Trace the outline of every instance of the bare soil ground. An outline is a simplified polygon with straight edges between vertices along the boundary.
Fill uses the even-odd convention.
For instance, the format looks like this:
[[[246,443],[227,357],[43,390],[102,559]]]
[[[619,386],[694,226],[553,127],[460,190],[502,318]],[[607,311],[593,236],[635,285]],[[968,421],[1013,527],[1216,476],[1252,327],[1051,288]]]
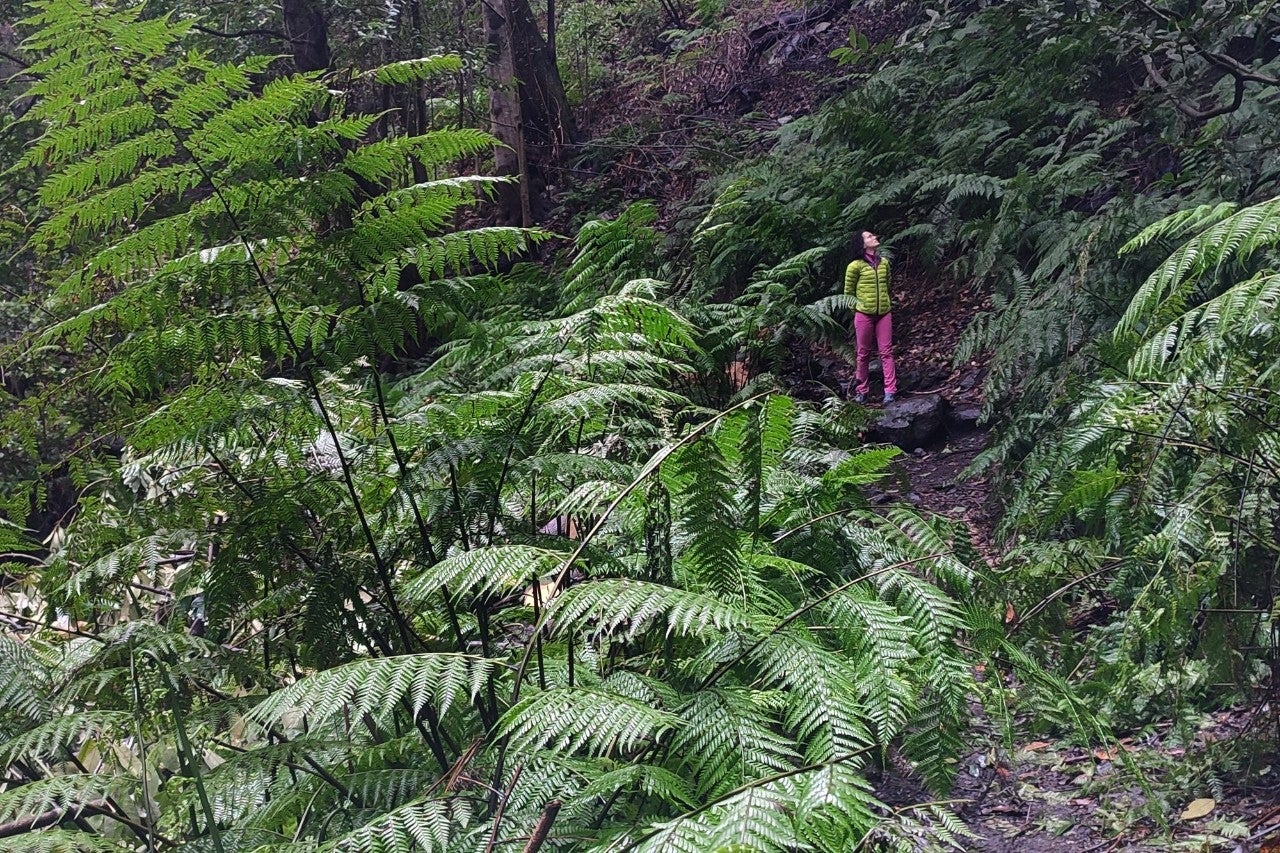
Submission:
[[[608,77],[580,107],[578,120],[587,142],[582,147],[585,162],[565,173],[560,190],[584,181],[608,190],[611,198],[656,200],[666,219],[678,212],[708,174],[707,169],[725,159],[752,153],[726,141],[753,137],[743,131],[770,131],[811,111],[847,86],[830,52],[846,44],[853,27],[873,44],[899,35],[919,11],[910,1],[901,4],[853,2],[824,19],[787,24],[798,13],[828,4],[785,0],[729,0],[721,17],[733,24],[713,30],[691,29],[687,38],[657,54],[619,61],[608,70]],[[761,27],[772,27],[782,38],[766,45],[758,36]]]
[[[1044,741],[1024,741],[1009,749],[992,744],[963,756],[953,796],[963,801],[957,811],[976,835],[968,849],[1006,853],[1017,851],[1077,851],[1087,853],[1102,851],[1280,851],[1280,773],[1273,769],[1275,733],[1274,704],[1266,703],[1209,714],[1194,723],[1189,734],[1165,725],[1107,746],[1085,748]],[[1223,747],[1229,743],[1239,763],[1237,770],[1214,781],[1204,779],[1203,768],[1224,763]]]

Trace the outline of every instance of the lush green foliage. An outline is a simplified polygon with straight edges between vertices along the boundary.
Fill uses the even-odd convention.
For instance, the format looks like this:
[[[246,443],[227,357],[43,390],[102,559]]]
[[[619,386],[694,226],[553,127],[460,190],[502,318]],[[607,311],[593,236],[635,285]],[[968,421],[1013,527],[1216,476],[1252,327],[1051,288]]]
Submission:
[[[1003,569],[1013,582],[994,591],[1031,613],[1017,627],[1038,626],[1035,648],[1086,682],[1085,692],[1118,723],[1163,713],[1170,702],[1256,681],[1271,653],[1269,614],[1275,561],[1274,462],[1276,399],[1270,369],[1274,257],[1270,205],[1234,212],[1277,192],[1275,123],[1263,117],[1280,81],[1274,41],[1280,25],[1275,9],[1242,3],[1108,6],[1027,1],[933,13],[895,42],[873,46],[858,32],[836,56],[848,73],[849,94],[780,129],[770,154],[723,181],[689,230],[702,254],[686,285],[696,292],[738,295],[733,309],[715,308],[729,353],[746,348],[776,365],[793,335],[842,344],[841,299],[831,295],[849,231],[867,226],[886,236],[903,273],[985,284],[991,295],[970,326],[956,359],[987,359],[986,412],[1002,414],[994,440],[974,469],[1004,481],[1011,504],[1000,533],[1013,549]],[[1171,240],[1209,228],[1163,264]],[[1081,647],[1066,632],[1103,622]],[[1042,708],[1041,722],[1063,722],[1060,709]],[[896,304],[910,313],[914,294],[904,289]]]
[[[1244,39],[1268,39],[1277,26],[1276,11],[1233,2],[1191,11],[1184,20],[1168,21],[1142,4],[1117,8],[1023,0],[932,14],[892,44],[843,53],[849,91],[812,114],[781,127],[769,155],[721,181],[717,194],[687,226],[703,249],[703,263],[687,273],[700,293],[737,295],[763,325],[778,327],[780,304],[809,304],[821,314],[838,305],[828,300],[852,229],[873,226],[897,252],[898,270],[914,268],[923,276],[982,281],[992,294],[991,309],[980,312],[956,358],[991,354],[987,411],[1019,405],[992,459],[1020,455],[1074,376],[1089,375],[1096,354],[1091,344],[1110,331],[1156,254],[1118,252],[1136,231],[1179,208],[1225,200],[1260,199],[1276,187],[1275,123],[1257,118],[1275,92],[1270,48]],[[1166,82],[1183,101],[1204,98],[1233,81],[1208,58],[1229,48],[1255,62],[1239,108],[1212,119],[1190,119],[1144,74],[1143,58],[1188,54]],[[793,321],[793,331],[838,342],[837,326]],[[911,293],[903,292],[899,304],[911,311]]]
[[[813,410],[766,391],[719,411],[696,374],[707,361],[696,327],[663,300],[664,284],[642,276],[656,244],[647,207],[584,229],[573,261],[556,280],[524,264],[498,275],[538,234],[505,229],[458,229],[461,212],[491,181],[452,176],[453,164],[492,142],[465,129],[373,137],[374,118],[346,108],[364,78],[407,74],[406,66],[345,80],[269,75],[269,58],[222,64],[184,46],[186,23],[73,0],[42,0],[31,18],[38,136],[20,166],[45,170],[31,243],[51,279],[42,328],[23,341],[30,357],[75,353],[84,372],[40,396],[50,406],[72,391],[100,399],[116,452],[83,451],[78,516],[61,530],[38,573],[23,573],[48,629],[24,642],[0,642],[0,747],[7,770],[0,811],[14,849],[369,850],[473,849],[534,842],[602,849],[849,849],[872,842],[903,848],[954,841],[961,828],[937,805],[891,810],[874,797],[867,775],[890,758],[908,761],[936,792],[948,788],[973,686],[960,635],[988,649],[999,636],[967,601],[974,555],[960,531],[905,509],[872,510],[860,489],[881,476],[894,451],[860,446],[844,409]],[[24,820],[57,824],[38,835],[20,832]],[[413,66],[423,74],[453,65],[435,59]]]
[[[1145,5],[1114,10],[1036,1],[948,9],[878,48],[855,35],[838,55],[850,93],[779,130],[770,155],[725,179],[683,227],[689,249],[664,268],[652,204],[585,225],[564,264],[523,262],[540,232],[466,226],[495,182],[459,173],[493,141],[470,129],[427,129],[420,81],[465,71],[465,60],[399,47],[381,68],[326,77],[281,75],[272,57],[233,58],[199,48],[189,20],[78,0],[42,0],[31,8],[32,142],[9,177],[39,174],[18,263],[42,300],[18,303],[24,390],[3,421],[8,459],[56,459],[77,500],[38,565],[5,553],[5,596],[42,629],[21,641],[0,636],[0,839],[8,850],[387,850],[512,848],[837,850],[964,845],[962,826],[936,804],[888,808],[871,784],[886,763],[944,794],[969,720],[975,654],[1020,666],[1037,722],[1099,734],[1061,678],[1036,670],[1028,651],[1083,679],[1082,694],[1119,725],[1230,683],[1249,687],[1275,658],[1272,619],[1280,521],[1276,312],[1279,202],[1237,206],[1275,193],[1274,124],[1256,121],[1273,86],[1272,11],[1226,3],[1173,17]],[[896,238],[899,268],[988,282],[993,297],[958,355],[991,354],[990,405],[1018,404],[987,458],[1011,474],[1000,607],[1014,605],[1016,648],[984,607],[967,532],[909,509],[868,505],[861,488],[884,476],[894,452],[861,444],[857,414],[834,402],[816,408],[775,393],[767,369],[747,389],[729,389],[723,363],[779,364],[792,337],[840,339],[847,301],[830,293],[847,231],[864,223]],[[2,512],[17,518],[40,492],[7,484]],[[86,439],[74,454],[39,444],[49,428]],[[571,43],[602,10],[586,4],[565,20]],[[0,552],[30,548],[17,524],[1,522]],[[363,113],[376,90],[414,119]],[[387,12],[424,49],[421,23]],[[994,665],[985,690],[1004,699]]]
[[[1121,722],[1145,716],[1149,703],[1177,702],[1184,707],[1227,686],[1248,687],[1266,675],[1276,653],[1272,615],[1276,593],[1280,520],[1280,411],[1277,248],[1280,243],[1280,200],[1238,210],[1228,205],[1194,208],[1153,225],[1127,244],[1127,252],[1193,235],[1148,276],[1120,320],[1106,350],[1112,364],[1077,394],[1068,420],[1044,438],[1026,460],[1005,523],[1010,530],[1035,531],[1037,541],[1014,555],[1028,566],[1028,592],[1048,596],[1050,618],[1039,626],[1048,634],[1059,632],[1072,609],[1098,604],[1119,609],[1118,618],[1099,617],[1085,644],[1065,648],[1043,635],[1066,665],[1096,673],[1101,705]]]

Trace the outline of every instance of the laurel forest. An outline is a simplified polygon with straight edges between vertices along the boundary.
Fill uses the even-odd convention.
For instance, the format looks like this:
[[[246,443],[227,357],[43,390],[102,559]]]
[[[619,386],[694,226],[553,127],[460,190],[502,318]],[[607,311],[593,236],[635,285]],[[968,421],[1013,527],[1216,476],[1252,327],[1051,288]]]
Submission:
[[[33,0],[0,29],[6,84],[0,298],[0,848],[24,851],[881,850],[999,849],[971,810],[975,753],[1005,775],[1028,738],[1105,756],[1143,797],[1111,826],[1112,837],[1174,844],[1182,801],[1272,778],[1253,754],[1275,749],[1276,594],[1280,544],[1280,192],[1275,151],[1280,15],[1269,5],[1011,3],[829,2],[816,9],[727,2],[329,4],[291,0],[275,7]],[[954,363],[982,365],[983,447],[966,472],[991,488],[991,529],[885,492],[913,464],[839,383],[816,395],[795,373],[815,353],[849,353],[850,298],[839,289],[851,230],[863,223],[886,236],[902,279],[965,294]],[[625,163],[647,147],[645,123],[602,121],[610,91],[685,111],[690,69],[736,38],[762,81],[801,60],[811,108],[771,123],[710,99],[670,169],[671,199],[630,195]],[[1173,780],[1124,748],[1156,730],[1192,750],[1207,714],[1246,708],[1248,729]],[[1240,818],[1194,836],[1208,844],[1266,829]]]

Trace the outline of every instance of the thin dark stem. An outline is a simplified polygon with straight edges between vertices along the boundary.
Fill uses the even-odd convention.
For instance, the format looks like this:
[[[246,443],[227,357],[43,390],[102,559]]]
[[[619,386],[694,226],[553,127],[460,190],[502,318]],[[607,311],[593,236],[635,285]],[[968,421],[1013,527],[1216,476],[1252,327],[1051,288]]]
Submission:
[[[507,803],[514,788],[522,773],[524,767],[522,765],[517,767],[507,788],[499,797],[497,789],[492,789],[490,795],[490,809],[495,812],[494,821],[491,834],[485,848],[485,853],[492,853],[495,846]]]
[[[193,24],[192,29],[206,34],[224,38],[238,38],[253,35],[261,35],[292,44],[299,40],[293,39],[284,33],[276,30],[260,28],[256,28],[234,31],[219,31],[197,24]]]
[[[94,634],[73,629],[45,623],[43,621],[15,613],[0,610],[0,618],[10,619],[37,627],[51,630],[73,636],[81,637],[93,640],[97,642],[106,642]]]
[[[118,822],[140,836],[147,839],[150,850],[151,839],[145,835],[147,828],[126,816],[119,808],[108,799],[81,804],[62,809],[54,809],[35,816],[21,819],[0,825],[0,837],[9,837],[24,834],[54,825],[73,815],[92,816],[102,816]],[[154,839],[169,847],[177,847],[180,843],[159,833],[154,833]]]
[[[148,851],[154,850],[154,842],[158,840],[171,845],[176,843],[157,832],[149,817],[145,826],[127,820],[123,820],[117,815],[125,815],[125,811],[114,797],[108,795],[105,799],[106,804],[115,812],[103,812],[103,814],[114,817],[124,823],[146,845]],[[63,753],[67,760],[71,763],[83,774],[89,775],[91,773],[74,751],[64,745]],[[142,761],[145,761],[145,745],[140,741],[139,746]],[[35,779],[36,775],[28,768],[23,766],[30,778]]]
[[[728,415],[774,393],[766,391],[742,401],[710,418],[692,429],[685,437],[660,449],[648,460],[637,475],[614,499],[605,509],[592,527],[581,539],[576,549],[562,565],[552,588],[559,589],[570,570],[621,503],[652,474],[658,470],[664,461],[681,448],[694,441],[712,426]],[[531,640],[526,644],[520,661],[516,669],[510,705],[514,706],[518,701],[526,672],[536,644]],[[510,743],[510,736],[502,737],[497,751],[493,780],[501,780]],[[541,619],[533,625],[534,636],[544,629],[547,617],[545,611]]]
[[[537,630],[535,640],[539,688],[545,690],[547,686],[545,671],[545,664],[541,631]],[[539,577],[535,574],[532,579],[533,605],[533,621],[536,626],[541,620],[541,615],[543,608],[541,582]]]
[[[538,671],[539,688],[545,691],[546,687],[544,654],[541,631],[536,631],[534,638]],[[530,515],[532,531],[536,536],[539,529],[537,507],[537,476],[536,472],[530,477]],[[534,611],[533,616],[533,621],[536,626],[539,622],[542,607],[541,578],[535,573],[531,579],[531,585]]]
[[[386,397],[380,375],[376,368],[372,372],[376,402],[402,482],[404,486],[417,527],[429,560],[436,563],[436,556],[430,533],[410,484],[408,465],[396,439],[386,401]],[[359,290],[359,296],[362,306],[368,307],[362,284]]]
[[[571,632],[566,638],[567,670],[567,685],[571,690],[575,685],[575,651],[574,636]]]
[[[532,415],[535,404],[540,395],[541,391],[556,365],[553,358],[532,391],[513,430],[495,491],[489,526],[489,539],[492,541],[501,504],[501,495],[509,472],[516,443]],[[567,340],[557,352],[558,356],[567,344]]]
[[[212,807],[204,781],[204,774],[201,768],[203,760],[195,755],[188,737],[186,722],[181,706],[182,700],[176,688],[167,691],[175,726],[179,762],[186,775],[193,781],[204,817],[206,831],[212,839],[213,845],[217,853],[225,853],[221,832],[215,819]],[[162,671],[162,675],[168,680],[172,679],[172,674]]]
[[[465,551],[471,551],[471,546],[466,521],[466,514],[464,510],[457,476],[457,472],[451,462],[449,466],[450,487],[458,518],[457,524],[461,541]]]
[[[410,482],[408,466],[392,428],[381,378],[376,368],[377,359],[374,359],[373,379],[377,403],[393,455],[397,464],[401,482],[406,492],[419,534],[430,563],[434,565],[437,559],[429,528],[422,514]],[[442,596],[450,626],[453,633],[456,647],[462,652],[466,652],[466,642],[452,597],[447,587],[442,587]],[[362,283],[359,289],[359,297],[362,305],[367,305],[367,300]]]
[[[136,658],[133,640],[129,641],[129,658],[130,680],[133,688],[135,733],[138,742],[139,762],[140,772],[143,790],[147,791],[147,746],[142,727],[142,698],[136,668]],[[155,832],[152,823],[151,808],[146,808],[143,817],[146,823],[147,835],[145,840],[149,853],[155,850],[151,839],[151,835]]]
[[[1107,572],[1111,567],[1105,567],[1083,575],[1068,582],[1051,593],[1016,619],[1006,632],[1006,636],[1010,636],[1042,610],[1071,589],[1080,584]]]

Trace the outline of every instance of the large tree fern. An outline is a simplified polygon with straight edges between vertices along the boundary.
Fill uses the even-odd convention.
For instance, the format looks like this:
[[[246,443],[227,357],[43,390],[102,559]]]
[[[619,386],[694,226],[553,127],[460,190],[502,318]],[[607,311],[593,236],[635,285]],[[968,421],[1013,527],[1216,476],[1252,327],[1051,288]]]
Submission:
[[[560,847],[851,849],[869,838],[919,832],[943,845],[955,836],[950,816],[925,809],[906,822],[874,797],[869,777],[900,754],[936,792],[946,790],[971,687],[963,644],[971,572],[956,530],[907,510],[873,511],[860,488],[882,475],[893,453],[854,441],[846,412],[813,410],[763,389],[723,412],[695,400],[705,332],[668,301],[665,283],[642,276],[652,243],[648,208],[587,228],[563,277],[498,263],[538,236],[508,229],[452,227],[490,180],[452,176],[449,165],[491,143],[471,130],[377,137],[374,119],[347,108],[363,76],[272,78],[268,59],[222,66],[192,46],[190,21],[68,0],[46,0],[31,18],[38,139],[22,164],[45,169],[45,212],[30,233],[48,276],[47,324],[25,342],[30,353],[83,349],[84,381],[68,388],[101,400],[114,453],[83,452],[80,504],[36,574],[48,629],[29,644],[0,643],[0,752],[7,761],[0,822],[51,820],[61,827],[48,843],[80,848],[394,851],[492,848],[542,838]],[[450,64],[433,60],[374,73],[396,84]]]

